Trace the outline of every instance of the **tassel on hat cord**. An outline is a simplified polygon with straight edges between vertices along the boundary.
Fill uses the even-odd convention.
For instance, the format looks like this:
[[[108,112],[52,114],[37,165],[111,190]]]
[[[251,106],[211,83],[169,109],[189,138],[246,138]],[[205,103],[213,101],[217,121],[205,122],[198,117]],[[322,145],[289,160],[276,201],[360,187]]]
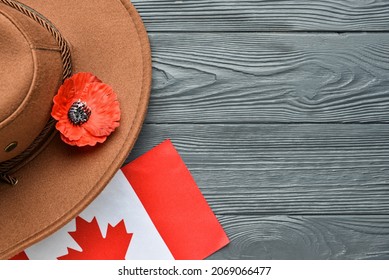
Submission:
[[[0,173],[0,180],[5,182],[9,184],[14,186],[15,185],[19,182],[18,181],[15,177],[10,176],[6,174]]]

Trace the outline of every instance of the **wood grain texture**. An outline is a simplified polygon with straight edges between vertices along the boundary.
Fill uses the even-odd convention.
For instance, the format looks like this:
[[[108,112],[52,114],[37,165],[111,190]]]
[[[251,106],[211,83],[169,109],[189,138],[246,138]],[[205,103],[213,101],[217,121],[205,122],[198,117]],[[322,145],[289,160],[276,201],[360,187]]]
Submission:
[[[241,33],[237,34],[219,34],[201,33],[179,34],[158,34],[154,33],[150,35],[153,54],[153,88],[147,123],[154,123],[270,123],[287,122],[310,123],[344,123],[389,122],[389,34],[302,34],[298,33],[282,34]]]
[[[153,55],[153,87],[148,116],[139,139],[127,162],[135,158],[167,138],[171,138],[211,207],[216,213],[231,240],[230,245],[213,255],[209,259],[389,259],[389,113],[389,2],[385,0],[325,0],[319,1],[297,0],[133,0],[148,29]]]
[[[267,217],[251,216],[218,216],[231,241],[229,245],[213,255],[208,259],[335,259],[389,259],[389,216],[271,216]]]
[[[303,30],[318,31],[327,30],[350,31],[389,31],[389,3],[384,0],[359,1],[341,0],[323,0],[319,1],[299,0],[211,0],[185,0],[181,1],[167,0],[132,0],[142,17],[149,31],[279,31],[296,31]]]
[[[243,125],[208,125],[182,124],[172,125],[162,124],[154,125],[148,124],[144,126],[137,144],[127,161],[134,159],[165,139],[170,138],[190,170],[209,203],[217,214],[266,214],[389,214],[389,131],[387,125],[365,125],[361,124],[347,125],[281,124]]]

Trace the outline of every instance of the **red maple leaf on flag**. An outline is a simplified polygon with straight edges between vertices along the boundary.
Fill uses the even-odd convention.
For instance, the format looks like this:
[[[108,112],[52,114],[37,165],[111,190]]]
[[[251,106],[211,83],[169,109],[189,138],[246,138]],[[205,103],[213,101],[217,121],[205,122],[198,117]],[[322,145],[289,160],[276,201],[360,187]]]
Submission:
[[[26,255],[25,251],[23,251],[13,257],[9,259],[12,260],[29,260],[28,256]]]
[[[76,231],[69,233],[82,249],[82,251],[78,251],[68,247],[68,254],[58,257],[59,260],[124,260],[128,248],[133,234],[126,231],[124,220],[122,220],[114,227],[109,224],[108,225],[107,233],[105,239],[102,235],[95,216],[90,223],[80,217],[76,217]]]

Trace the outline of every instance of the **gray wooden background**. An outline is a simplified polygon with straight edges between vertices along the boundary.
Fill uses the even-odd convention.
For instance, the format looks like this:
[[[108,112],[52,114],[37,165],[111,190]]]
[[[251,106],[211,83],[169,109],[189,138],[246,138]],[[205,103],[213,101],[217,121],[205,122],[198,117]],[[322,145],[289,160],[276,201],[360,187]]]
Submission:
[[[185,0],[179,1],[157,0],[133,0],[148,29],[153,55],[153,87],[148,116],[139,139],[128,161],[132,160],[165,139],[170,138],[188,166],[204,195],[225,229],[231,241],[230,245],[213,255],[210,259],[389,259],[389,0],[217,0]]]

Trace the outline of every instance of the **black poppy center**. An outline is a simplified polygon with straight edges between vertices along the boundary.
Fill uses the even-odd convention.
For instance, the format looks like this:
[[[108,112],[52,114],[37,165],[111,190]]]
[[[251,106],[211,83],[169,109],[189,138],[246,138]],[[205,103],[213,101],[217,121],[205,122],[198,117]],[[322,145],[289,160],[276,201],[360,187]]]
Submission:
[[[89,118],[91,114],[91,110],[90,109],[85,102],[83,102],[79,100],[73,103],[68,112],[68,117],[72,124],[76,125],[80,125],[88,121]]]

